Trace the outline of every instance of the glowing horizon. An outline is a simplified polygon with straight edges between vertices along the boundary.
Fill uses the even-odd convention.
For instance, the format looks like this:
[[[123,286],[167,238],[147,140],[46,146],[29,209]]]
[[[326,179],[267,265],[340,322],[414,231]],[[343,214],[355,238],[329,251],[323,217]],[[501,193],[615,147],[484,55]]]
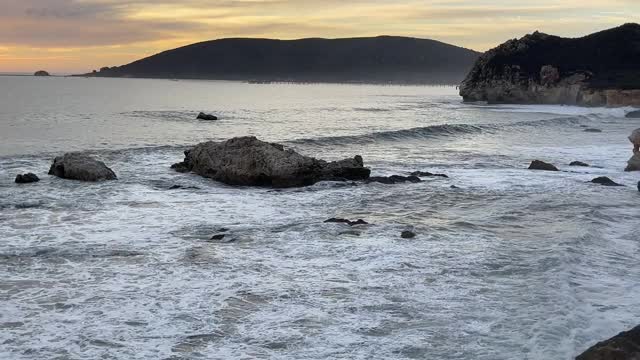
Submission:
[[[1,0],[7,3],[0,14],[0,72],[31,72],[42,69],[55,73],[82,73],[105,66],[121,65],[169,49],[201,41],[231,37],[251,37],[289,39],[316,37],[334,38],[389,35],[428,38],[480,51],[484,51],[512,38],[519,37],[537,30],[555,35],[575,37],[636,21],[640,11],[640,2],[636,0],[540,0],[534,5],[515,5],[509,0],[409,0],[402,3],[378,0],[354,0],[350,1],[322,0],[186,0],[182,1],[156,0]]]

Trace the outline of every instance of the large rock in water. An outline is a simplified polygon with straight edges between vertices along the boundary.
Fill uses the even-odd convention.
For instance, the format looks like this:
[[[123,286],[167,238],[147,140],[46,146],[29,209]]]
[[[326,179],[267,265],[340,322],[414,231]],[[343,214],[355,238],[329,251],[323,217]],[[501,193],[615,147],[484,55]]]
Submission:
[[[547,163],[543,161],[537,160],[533,160],[535,161],[532,161],[528,169],[531,170],[555,171],[559,171],[559,169],[555,166],[553,164]]]
[[[323,180],[363,180],[368,179],[371,171],[363,166],[363,160],[361,156],[334,162],[328,162],[299,154],[278,144],[263,142],[254,137],[240,137],[221,142],[211,142],[200,143],[190,150],[185,151],[185,161],[172,166],[175,170],[183,172],[191,171],[202,176],[231,185],[276,187],[281,188],[307,186]]]
[[[628,160],[628,164],[624,171],[630,172],[633,171],[640,171],[640,152],[637,153],[636,153]]]
[[[52,175],[62,178],[84,181],[91,181],[114,180],[118,179],[115,173],[102,162],[95,159],[88,155],[81,153],[68,153],[63,156],[56,157],[47,174]]]
[[[640,326],[638,326],[629,331],[623,332],[608,340],[599,343],[593,346],[575,358],[578,360],[640,360]]]
[[[465,101],[486,101],[492,103],[561,104],[595,106],[640,106],[640,74],[638,67],[640,60],[640,24],[627,24],[622,26],[575,39],[559,37],[536,32],[519,39],[510,40],[482,55],[460,86],[460,94]]]

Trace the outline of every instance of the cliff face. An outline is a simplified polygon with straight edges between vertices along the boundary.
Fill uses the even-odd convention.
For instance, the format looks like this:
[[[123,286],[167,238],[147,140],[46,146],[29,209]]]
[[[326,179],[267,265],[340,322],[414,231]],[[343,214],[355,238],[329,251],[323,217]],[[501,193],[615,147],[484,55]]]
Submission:
[[[640,106],[640,24],[627,24],[620,27],[593,34],[582,38],[572,39],[548,35],[537,32],[518,39],[511,40],[487,52],[480,57],[460,87],[460,94],[465,101],[485,101],[493,103],[546,104],[562,104],[592,106]]]

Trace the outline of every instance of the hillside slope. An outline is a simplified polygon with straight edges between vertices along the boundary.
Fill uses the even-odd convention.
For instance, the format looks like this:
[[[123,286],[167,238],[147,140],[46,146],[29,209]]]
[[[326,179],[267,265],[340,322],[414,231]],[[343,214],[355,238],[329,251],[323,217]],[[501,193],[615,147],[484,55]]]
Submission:
[[[431,40],[401,37],[382,36],[371,38],[280,40],[232,38],[202,42],[171,50],[118,67],[105,68],[89,76],[201,79],[320,82],[441,83],[458,84],[480,54],[474,51]]]

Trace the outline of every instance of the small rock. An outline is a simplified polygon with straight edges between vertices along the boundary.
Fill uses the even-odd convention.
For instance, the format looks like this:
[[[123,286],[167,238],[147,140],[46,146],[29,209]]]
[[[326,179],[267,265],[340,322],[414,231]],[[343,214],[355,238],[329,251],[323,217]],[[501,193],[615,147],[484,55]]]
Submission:
[[[36,175],[32,173],[28,173],[26,174],[21,174],[17,175],[15,179],[15,183],[23,184],[26,183],[32,183],[40,181],[40,180],[37,175]]]
[[[225,235],[226,234],[218,234],[213,236],[212,236],[210,240],[220,240],[224,239]]]
[[[621,333],[607,340],[598,343],[576,357],[576,360],[633,360],[640,359],[640,325],[631,330]]]
[[[330,218],[332,219],[325,220],[324,223],[344,223],[350,225],[348,226],[363,225],[369,224],[367,222],[361,219],[355,220],[357,221],[352,221],[347,219],[337,218]]]
[[[223,228],[225,227],[218,229],[218,232],[222,233],[227,232],[230,230],[227,228]]]
[[[47,71],[41,70],[34,72],[34,76],[50,76],[50,75]]]
[[[601,133],[602,131],[601,129],[593,128],[587,128],[583,131],[585,132],[596,133]]]
[[[448,178],[448,175],[428,172],[418,171],[416,171],[412,173],[409,175],[420,177],[437,177]]]
[[[357,236],[360,236],[360,232],[353,230],[348,231],[340,232],[339,235]]]
[[[197,117],[197,119],[203,120],[207,120],[211,121],[214,120],[218,120],[218,117],[214,116],[215,115],[208,114],[201,112],[200,112]]]
[[[459,187],[455,185],[451,185],[450,188],[453,189],[459,189]]]
[[[571,166],[589,167],[590,167],[590,165],[586,163],[579,161],[574,161],[569,164]]]
[[[640,180],[637,185],[638,190],[640,193]]]
[[[538,160],[533,160],[528,169],[533,170],[554,171],[559,171],[558,168],[551,164]]]
[[[416,237],[416,234],[410,231],[403,231],[401,234],[401,238],[406,239],[410,239]]]
[[[626,118],[640,118],[640,110],[634,110],[636,111],[632,111],[626,114]]]
[[[409,182],[412,183],[418,183],[423,181],[418,177],[413,175],[408,177],[397,175],[393,175],[388,177],[371,177],[366,180],[367,183],[373,183],[375,182],[385,184],[393,184]]]
[[[609,178],[607,177],[599,177],[594,179],[590,182],[606,186],[625,186],[615,182]]]

